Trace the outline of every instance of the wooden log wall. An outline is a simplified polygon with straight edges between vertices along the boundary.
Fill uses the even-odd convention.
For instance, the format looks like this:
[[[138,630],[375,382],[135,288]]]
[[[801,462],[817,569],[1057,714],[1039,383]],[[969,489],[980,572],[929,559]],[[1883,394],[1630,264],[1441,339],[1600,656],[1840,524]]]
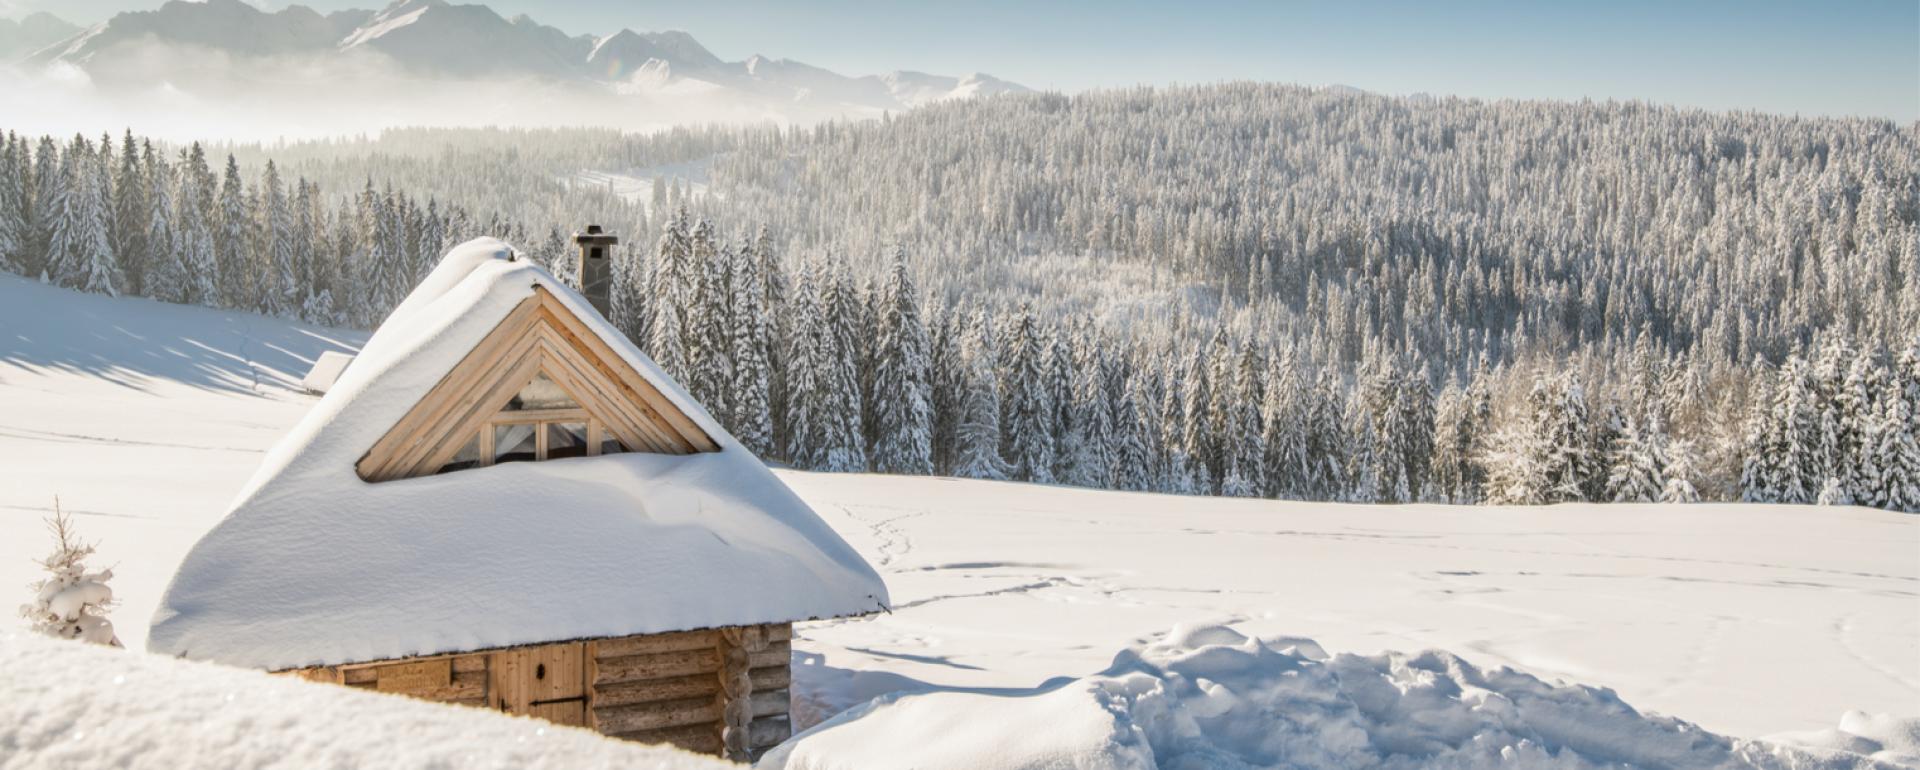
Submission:
[[[789,704],[791,624],[723,628],[601,640],[586,643],[591,710],[588,725],[607,735],[648,743],[670,743],[688,750],[746,758],[726,751],[729,690],[722,675],[724,662],[734,656],[729,638],[759,637],[759,650],[743,650],[748,687],[732,686],[733,698],[744,704],[747,725],[737,743],[747,755],[755,755],[790,737]]]
[[[613,737],[647,743],[668,743],[693,751],[747,761],[790,737],[791,624],[769,624],[644,635],[289,671],[283,673],[315,681],[537,717],[558,723],[585,726]]]

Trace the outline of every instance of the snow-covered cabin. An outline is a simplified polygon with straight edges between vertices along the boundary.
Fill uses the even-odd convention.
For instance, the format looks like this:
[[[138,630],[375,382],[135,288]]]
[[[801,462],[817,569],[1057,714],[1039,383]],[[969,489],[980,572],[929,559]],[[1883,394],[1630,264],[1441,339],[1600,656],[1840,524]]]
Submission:
[[[806,505],[605,319],[592,302],[497,239],[483,238],[455,247],[390,316],[318,404],[268,455],[227,514],[186,555],[152,620],[148,648],[157,652],[545,718],[621,737],[745,757],[788,737],[789,643],[793,621],[863,615],[884,609],[888,593],[877,573]],[[605,288],[603,266],[582,265],[589,293]],[[588,235],[579,239],[586,258],[604,258]]]

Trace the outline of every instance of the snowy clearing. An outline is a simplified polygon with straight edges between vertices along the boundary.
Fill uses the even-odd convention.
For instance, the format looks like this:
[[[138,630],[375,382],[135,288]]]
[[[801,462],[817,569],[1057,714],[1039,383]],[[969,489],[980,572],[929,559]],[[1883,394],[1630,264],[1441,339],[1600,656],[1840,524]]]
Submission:
[[[802,727],[870,697],[897,691],[1026,694],[1106,670],[1117,651],[1154,641],[1175,625],[1226,622],[1250,636],[1313,638],[1332,654],[1449,649],[1486,672],[1507,664],[1534,676],[1610,688],[1640,711],[1677,716],[1719,734],[1750,737],[1789,732],[1829,745],[1847,738],[1833,729],[1849,709],[1909,717],[1920,712],[1920,518],[1868,509],[1738,505],[1497,507],[1361,506],[1185,498],[957,480],[784,472],[778,474],[883,573],[894,599],[891,616],[802,625],[795,645],[796,713]],[[298,391],[307,364],[322,351],[355,348],[366,335],[206,309],[79,295],[0,275],[0,579],[21,600],[49,543],[40,524],[56,496],[100,549],[92,564],[113,569],[118,634],[130,649],[144,649],[147,621],[183,553],[224,511],[264,454],[317,400]]]

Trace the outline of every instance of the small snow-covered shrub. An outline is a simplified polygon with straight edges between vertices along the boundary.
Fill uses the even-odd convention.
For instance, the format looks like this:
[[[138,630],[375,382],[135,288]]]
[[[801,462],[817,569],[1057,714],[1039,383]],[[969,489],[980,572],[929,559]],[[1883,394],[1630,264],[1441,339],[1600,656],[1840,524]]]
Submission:
[[[21,615],[28,620],[36,631],[54,637],[122,647],[106,614],[113,607],[113,593],[107,583],[112,577],[111,569],[89,572],[83,562],[94,553],[94,546],[80,541],[69,516],[60,509],[56,498],[54,516],[46,522],[55,542],[53,553],[40,562],[50,575],[31,584],[34,600],[20,608]]]

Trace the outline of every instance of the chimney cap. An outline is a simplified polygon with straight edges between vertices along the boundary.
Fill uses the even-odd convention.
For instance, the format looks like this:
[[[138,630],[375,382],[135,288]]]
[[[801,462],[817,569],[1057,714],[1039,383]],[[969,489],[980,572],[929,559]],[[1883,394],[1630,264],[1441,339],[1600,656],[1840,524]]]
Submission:
[[[583,247],[590,246],[611,246],[618,243],[617,235],[605,232],[598,224],[589,224],[584,232],[577,232],[573,234],[572,240],[578,245]]]

